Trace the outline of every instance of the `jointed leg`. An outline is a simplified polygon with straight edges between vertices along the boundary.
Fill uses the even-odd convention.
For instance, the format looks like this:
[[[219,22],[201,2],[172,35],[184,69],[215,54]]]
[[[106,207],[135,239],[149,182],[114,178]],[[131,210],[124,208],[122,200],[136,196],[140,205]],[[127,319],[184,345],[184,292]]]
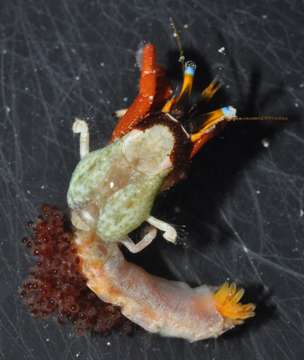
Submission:
[[[153,241],[157,234],[157,230],[153,227],[151,227],[151,228],[147,234],[136,244],[129,238],[126,239],[121,242],[124,246],[126,246],[128,250],[132,253],[137,253],[141,251],[149,245],[150,245],[152,241]]]
[[[168,241],[174,243],[176,243],[177,235],[177,233],[173,226],[161,220],[157,219],[154,217],[150,216],[147,220],[148,223],[158,229],[162,231],[164,231],[163,237]]]
[[[155,110],[160,110],[161,108],[168,99],[172,97],[173,91],[171,87],[170,83],[166,76],[166,72],[160,65],[156,65],[156,79],[157,81],[156,94],[154,98],[153,105],[153,110],[155,107]],[[115,115],[118,119],[122,117],[127,113],[128,109],[129,108],[125,108],[117,110],[112,114]]]
[[[73,125],[72,129],[74,133],[79,133],[80,135],[80,157],[81,159],[86,155],[89,153],[89,134],[88,125],[86,121],[76,118],[73,124]]]
[[[124,116],[120,119],[113,132],[112,136],[112,140],[114,140],[119,137],[120,137],[129,131],[145,116],[149,111],[152,105],[156,92],[156,81],[157,77],[156,70],[156,53],[155,46],[151,44],[146,44],[143,51],[141,74],[139,88],[139,94],[133,102]]]

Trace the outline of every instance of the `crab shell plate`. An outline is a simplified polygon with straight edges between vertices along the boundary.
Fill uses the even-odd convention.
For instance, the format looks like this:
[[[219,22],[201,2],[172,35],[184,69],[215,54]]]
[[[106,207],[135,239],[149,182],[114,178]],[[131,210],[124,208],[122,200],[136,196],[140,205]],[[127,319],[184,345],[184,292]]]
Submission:
[[[72,223],[78,229],[86,231],[94,231],[104,241],[121,241],[132,231],[141,225],[149,216],[156,196],[162,189],[167,188],[183,177],[188,164],[191,150],[191,143],[188,135],[180,124],[168,114],[159,113],[159,114],[147,116],[139,125],[121,138],[101,149],[91,152],[80,161],[73,173],[70,183],[67,196],[68,204],[72,212]]]

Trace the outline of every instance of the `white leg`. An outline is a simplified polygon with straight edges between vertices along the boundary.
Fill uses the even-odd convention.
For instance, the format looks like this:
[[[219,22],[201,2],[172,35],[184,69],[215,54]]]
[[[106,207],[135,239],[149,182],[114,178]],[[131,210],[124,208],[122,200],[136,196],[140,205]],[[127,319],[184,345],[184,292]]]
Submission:
[[[177,235],[177,233],[173,226],[163,221],[150,216],[147,220],[147,222],[156,228],[162,231],[164,231],[163,237],[168,241],[174,243],[176,243]]]
[[[89,153],[89,134],[88,125],[86,121],[76,118],[73,124],[73,125],[72,129],[74,133],[79,133],[80,135],[80,157],[81,159],[86,155]]]
[[[157,230],[153,227],[151,227],[151,228],[147,234],[136,244],[129,238],[126,239],[120,242],[129,249],[128,250],[132,253],[137,253],[141,251],[149,245],[150,245],[152,241],[153,241],[157,234]]]
[[[129,108],[124,108],[126,109],[121,109],[114,112],[114,115],[118,118],[122,117],[123,116],[124,116],[128,109]]]

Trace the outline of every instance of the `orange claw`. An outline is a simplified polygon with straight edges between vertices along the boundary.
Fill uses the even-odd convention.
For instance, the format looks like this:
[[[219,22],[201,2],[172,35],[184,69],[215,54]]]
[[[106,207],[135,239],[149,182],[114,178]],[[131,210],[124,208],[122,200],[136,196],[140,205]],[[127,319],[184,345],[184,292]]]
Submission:
[[[139,93],[125,114],[125,115],[120,118],[112,134],[112,141],[130,131],[134,126],[138,124],[143,117],[153,108],[157,109],[162,107],[164,102],[172,95],[172,90],[166,77],[165,70],[160,65],[156,64],[156,50],[154,44],[146,44],[143,50],[141,72],[139,86]]]
[[[146,44],[143,50],[143,56],[142,61],[141,74],[139,86],[139,93],[131,105],[128,109],[125,115],[121,117],[113,132],[112,137],[112,141],[130,131],[149,111],[153,102],[156,91],[157,82],[156,65],[156,51],[155,46],[151,44]]]

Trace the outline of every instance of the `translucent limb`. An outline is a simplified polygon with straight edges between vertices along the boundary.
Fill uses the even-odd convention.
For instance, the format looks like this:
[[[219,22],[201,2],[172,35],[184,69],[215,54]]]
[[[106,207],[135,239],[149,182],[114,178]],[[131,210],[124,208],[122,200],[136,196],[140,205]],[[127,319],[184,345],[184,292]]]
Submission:
[[[148,223],[158,229],[162,231],[164,231],[163,238],[170,242],[174,243],[175,245],[177,238],[177,233],[174,227],[167,223],[154,217],[150,216],[149,217],[147,220]]]
[[[76,118],[73,124],[72,129],[74,133],[80,134],[80,157],[81,159],[86,155],[89,153],[89,134],[88,125],[86,121]]]
[[[128,238],[120,242],[132,253],[136,253],[140,252],[144,249],[149,245],[150,245],[156,236],[157,234],[157,229],[153,227],[151,227],[149,231],[139,242],[135,244],[130,238]]]

